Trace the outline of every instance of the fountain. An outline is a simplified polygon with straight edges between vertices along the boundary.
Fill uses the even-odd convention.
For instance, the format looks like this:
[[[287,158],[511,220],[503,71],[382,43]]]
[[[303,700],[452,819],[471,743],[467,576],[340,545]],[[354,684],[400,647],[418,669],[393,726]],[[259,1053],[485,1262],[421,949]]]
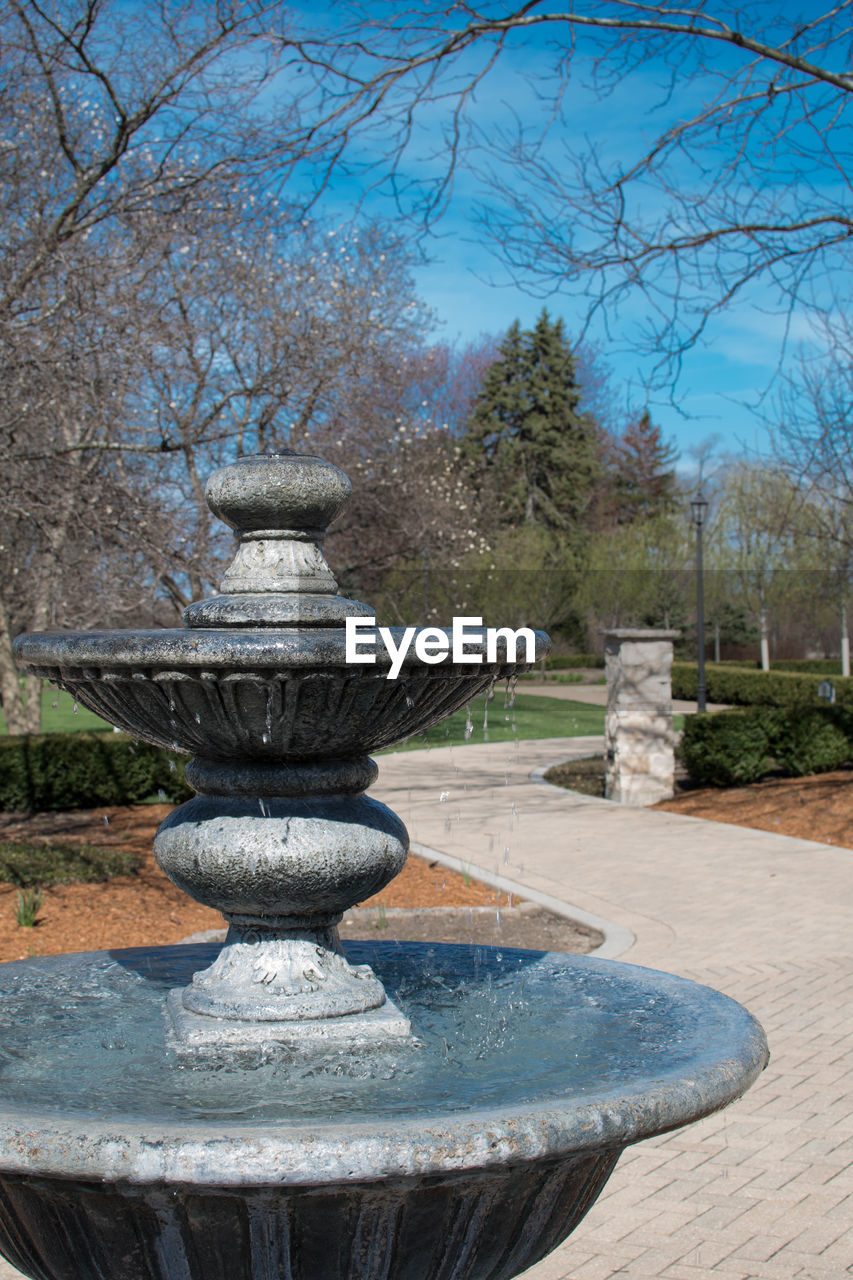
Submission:
[[[319,458],[296,454],[246,458],[213,474],[207,490],[211,508],[238,533],[238,549],[218,596],[189,606],[180,629],[28,635],[16,642],[20,663],[135,737],[192,754],[186,775],[198,794],[165,819],[154,852],[165,872],[193,897],[222,911],[229,924],[225,944],[120,950],[26,961],[0,967],[0,1252],[28,1276],[51,1280],[510,1280],[553,1249],[584,1216],[628,1143],[685,1124],[728,1104],[751,1084],[767,1061],[762,1030],[742,1007],[715,992],[678,978],[595,958],[470,946],[381,943],[341,945],[336,926],[344,910],[387,885],[406,859],[407,835],[396,815],[364,794],[378,770],[367,754],[430,726],[527,664],[478,633],[443,659],[409,649],[396,680],[381,645],[371,665],[347,662],[346,619],[370,619],[369,608],[341,597],[321,550],[323,532],[350,494],[346,476]],[[537,632],[537,658],[549,642]]]

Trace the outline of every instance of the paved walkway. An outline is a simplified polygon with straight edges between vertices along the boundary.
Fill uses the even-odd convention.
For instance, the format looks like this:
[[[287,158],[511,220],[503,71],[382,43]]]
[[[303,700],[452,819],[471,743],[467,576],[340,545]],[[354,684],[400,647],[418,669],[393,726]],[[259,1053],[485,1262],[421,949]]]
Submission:
[[[607,686],[601,683],[579,684],[548,682],[536,684],[521,682],[516,686],[519,693],[580,702],[588,705],[607,706]],[[691,714],[697,711],[696,701],[674,699],[671,704],[673,714]],[[706,711],[714,711],[726,709],[726,704],[706,703]]]
[[[604,1194],[570,1241],[525,1275],[530,1280],[839,1280],[853,1270],[853,850],[650,810],[630,810],[534,783],[528,775],[541,765],[600,747],[601,739],[565,739],[412,752],[383,757],[375,793],[405,819],[414,840],[452,861],[514,883],[521,892],[571,904],[617,925],[611,952],[624,945],[623,958],[707,982],[745,1003],[764,1025],[771,1045],[772,1062],[756,1086],[730,1109],[686,1130],[638,1145],[625,1153]]]

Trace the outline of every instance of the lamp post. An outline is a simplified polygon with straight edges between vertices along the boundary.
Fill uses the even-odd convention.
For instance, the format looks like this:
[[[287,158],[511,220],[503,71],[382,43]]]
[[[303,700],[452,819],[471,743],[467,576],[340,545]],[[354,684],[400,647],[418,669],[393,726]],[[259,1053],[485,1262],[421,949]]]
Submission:
[[[696,529],[697,595],[697,650],[698,662],[697,685],[697,709],[700,713],[706,710],[704,622],[703,567],[703,553],[702,532],[709,504],[704,495],[701,482],[690,504],[692,518]]]

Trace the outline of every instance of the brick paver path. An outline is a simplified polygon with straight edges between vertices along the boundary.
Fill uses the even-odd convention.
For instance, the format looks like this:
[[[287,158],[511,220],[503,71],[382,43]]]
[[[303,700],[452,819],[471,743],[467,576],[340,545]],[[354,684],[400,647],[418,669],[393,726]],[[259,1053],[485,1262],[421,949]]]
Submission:
[[[853,851],[662,812],[630,810],[537,785],[527,779],[531,769],[595,745],[570,739],[509,746],[498,744],[385,756],[374,794],[390,803],[408,823],[414,841],[618,923],[636,936],[624,959],[707,982],[744,1003],[766,1027],[772,1062],[752,1091],[723,1113],[680,1132],[640,1144],[624,1154],[601,1199],[569,1242],[525,1275],[528,1280],[839,1280],[853,1272]]]

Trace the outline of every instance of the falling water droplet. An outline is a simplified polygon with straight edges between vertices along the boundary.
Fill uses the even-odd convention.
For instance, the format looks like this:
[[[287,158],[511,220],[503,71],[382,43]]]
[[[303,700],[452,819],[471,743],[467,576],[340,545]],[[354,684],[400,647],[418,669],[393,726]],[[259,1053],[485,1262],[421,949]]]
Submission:
[[[58,700],[56,700],[51,703],[51,707],[54,709],[58,708],[59,704]]]
[[[440,803],[445,803],[449,800],[450,796],[450,791],[441,791],[439,799]]]
[[[161,788],[162,789],[158,789],[158,798],[159,802],[164,803],[167,799],[165,791]]]
[[[104,815],[103,814],[102,819],[104,825],[109,825],[110,820],[108,815]]]
[[[77,713],[78,715],[79,708],[77,702],[75,701],[72,706],[72,713],[76,715]]]
[[[466,721],[464,731],[464,739],[467,743],[470,739],[474,729],[470,704],[466,704]]]
[[[170,772],[174,773],[176,770],[176,764],[174,760],[170,760],[169,763]]]
[[[505,845],[503,858],[504,864],[508,864],[510,860],[510,847]]]

